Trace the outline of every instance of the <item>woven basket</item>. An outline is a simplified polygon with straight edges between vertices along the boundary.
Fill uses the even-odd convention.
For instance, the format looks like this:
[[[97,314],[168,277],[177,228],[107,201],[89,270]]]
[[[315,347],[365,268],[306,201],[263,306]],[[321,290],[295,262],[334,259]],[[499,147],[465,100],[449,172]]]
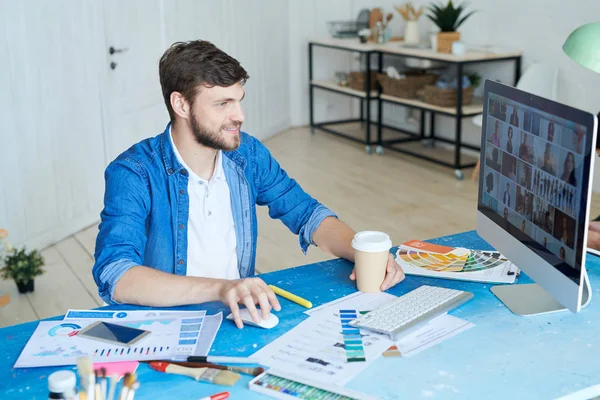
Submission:
[[[354,72],[349,72],[348,77],[348,86],[353,89],[363,91],[365,91],[365,80],[366,72],[360,72],[352,71]],[[372,70],[370,74],[371,78],[370,86],[371,90],[376,90],[376,81],[377,73]]]
[[[424,97],[423,101],[427,103],[443,107],[455,107],[457,100],[457,89],[447,89],[441,88],[431,85],[427,85],[424,89]],[[474,90],[473,86],[462,90],[462,105],[468,105],[472,103]]]
[[[382,88],[382,92],[386,95],[403,98],[415,98],[418,90],[426,86],[426,85],[435,83],[438,78],[438,75],[430,73],[406,73],[405,78],[399,79],[391,78],[385,74],[378,74],[377,78]]]

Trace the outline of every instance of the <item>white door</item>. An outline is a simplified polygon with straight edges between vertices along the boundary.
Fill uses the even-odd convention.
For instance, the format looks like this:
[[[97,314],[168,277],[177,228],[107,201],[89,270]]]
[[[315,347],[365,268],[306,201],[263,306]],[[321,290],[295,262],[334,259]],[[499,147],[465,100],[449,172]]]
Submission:
[[[2,124],[0,131],[0,226],[9,229],[11,241],[16,245],[27,244],[27,248],[42,247],[61,239],[89,225],[98,219],[102,201],[104,160],[101,111],[98,76],[101,46],[97,38],[100,32],[97,2],[92,0],[72,1],[58,1],[30,0],[26,2],[0,0],[0,113]]]
[[[161,92],[158,70],[159,60],[165,49],[162,38],[162,8],[160,0],[102,0],[103,9],[105,45],[104,48],[104,63],[105,79],[102,85],[102,100],[107,164],[132,145],[144,139],[161,133],[169,120]],[[111,46],[115,52],[111,55]]]

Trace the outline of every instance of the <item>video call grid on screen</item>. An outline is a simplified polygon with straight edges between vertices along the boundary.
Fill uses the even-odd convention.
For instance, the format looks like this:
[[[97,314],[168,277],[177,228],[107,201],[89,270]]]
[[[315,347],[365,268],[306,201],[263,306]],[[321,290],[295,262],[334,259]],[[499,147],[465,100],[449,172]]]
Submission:
[[[576,249],[581,196],[580,182],[582,178],[586,135],[586,127],[532,108],[490,92],[487,109],[485,165],[483,169],[483,203],[514,226],[572,267],[576,265]]]

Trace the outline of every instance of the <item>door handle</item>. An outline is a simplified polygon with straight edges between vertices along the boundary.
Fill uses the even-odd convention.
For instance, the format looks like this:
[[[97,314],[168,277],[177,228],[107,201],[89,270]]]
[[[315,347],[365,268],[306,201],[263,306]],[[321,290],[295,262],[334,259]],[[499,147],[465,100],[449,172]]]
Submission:
[[[112,46],[109,49],[109,54],[114,55],[112,54],[126,52],[128,50],[127,48],[117,49]]]

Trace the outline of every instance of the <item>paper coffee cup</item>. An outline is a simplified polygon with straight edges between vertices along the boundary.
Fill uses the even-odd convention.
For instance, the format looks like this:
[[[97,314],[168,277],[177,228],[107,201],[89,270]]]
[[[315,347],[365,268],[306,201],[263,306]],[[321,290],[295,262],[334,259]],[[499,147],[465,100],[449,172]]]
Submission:
[[[392,246],[392,242],[390,238],[386,233],[375,231],[363,231],[358,233],[353,237],[352,246],[354,248],[355,260],[355,269],[357,289],[362,292],[381,292],[380,286],[385,278],[389,251]]]

